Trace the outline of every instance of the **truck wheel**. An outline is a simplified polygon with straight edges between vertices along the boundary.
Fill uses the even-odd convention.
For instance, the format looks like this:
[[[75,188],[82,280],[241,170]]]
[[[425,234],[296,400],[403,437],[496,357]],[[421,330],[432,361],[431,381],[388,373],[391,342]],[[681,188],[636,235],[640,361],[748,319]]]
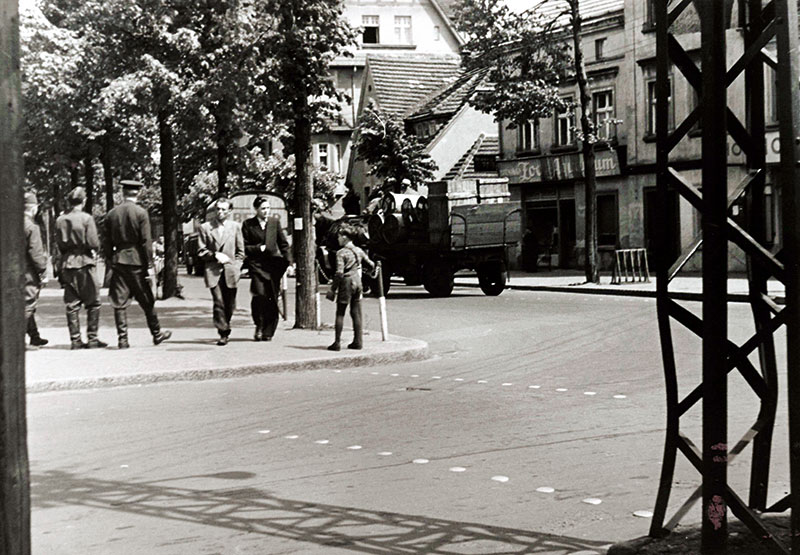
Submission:
[[[497,296],[504,290],[507,280],[507,274],[502,265],[495,264],[485,265],[478,269],[478,276],[479,286],[483,293],[488,296]]]
[[[434,297],[446,297],[451,294],[454,286],[454,275],[448,264],[442,262],[438,262],[427,266],[424,271],[423,280],[423,287]]]

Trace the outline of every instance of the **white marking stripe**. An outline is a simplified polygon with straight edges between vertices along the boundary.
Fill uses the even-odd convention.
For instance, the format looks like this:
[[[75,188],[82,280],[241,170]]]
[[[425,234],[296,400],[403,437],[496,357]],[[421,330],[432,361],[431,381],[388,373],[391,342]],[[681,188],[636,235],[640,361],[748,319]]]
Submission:
[[[450,473],[451,472],[457,472],[455,473],[465,472],[466,468],[457,466],[449,468]]]
[[[379,452],[378,455],[381,456],[388,456],[392,455],[392,452],[385,451],[383,452]]]
[[[624,399],[628,397],[625,395],[620,394],[612,396],[616,399]]]
[[[509,478],[506,476],[499,475],[497,476],[492,476],[491,480],[499,482],[504,483],[509,481]]]
[[[418,459],[414,459],[412,462],[415,464],[425,464],[429,463],[429,460],[428,459],[420,458]]]
[[[288,435],[283,437],[285,437],[285,439],[296,439],[300,436],[296,435]]]
[[[602,500],[597,498],[587,498],[581,501],[585,503],[593,505],[598,505],[602,503]]]
[[[544,486],[536,489],[537,492],[544,493],[552,493],[555,491],[553,487]]]
[[[584,392],[584,395],[591,396],[597,395],[596,394],[596,392],[592,391],[588,391]]]
[[[561,392],[565,392],[569,390],[566,388],[558,388],[554,391]]]
[[[321,440],[316,440],[315,443],[317,444],[324,445],[329,443],[329,440],[325,439]]]
[[[645,510],[634,511],[633,515],[637,517],[644,518],[650,518],[654,515],[651,511]]]
[[[358,445],[347,446],[348,451],[349,450],[358,450],[362,449],[362,446]]]
[[[270,433],[270,430],[259,430],[258,433],[261,434],[266,434]]]
[[[510,386],[514,384],[511,383],[505,382],[507,383],[502,383],[502,386]]]

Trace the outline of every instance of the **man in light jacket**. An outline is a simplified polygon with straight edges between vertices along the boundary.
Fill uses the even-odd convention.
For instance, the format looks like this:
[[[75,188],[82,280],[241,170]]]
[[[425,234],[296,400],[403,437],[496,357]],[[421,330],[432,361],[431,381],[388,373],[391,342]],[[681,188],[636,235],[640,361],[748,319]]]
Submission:
[[[203,223],[200,227],[198,237],[198,256],[204,260],[204,280],[211,293],[213,301],[213,321],[219,335],[218,346],[227,345],[231,331],[230,322],[236,303],[237,288],[244,256],[244,246],[241,226],[228,218],[231,210],[231,202],[225,198],[220,198],[214,203],[213,210],[214,214],[210,221]]]

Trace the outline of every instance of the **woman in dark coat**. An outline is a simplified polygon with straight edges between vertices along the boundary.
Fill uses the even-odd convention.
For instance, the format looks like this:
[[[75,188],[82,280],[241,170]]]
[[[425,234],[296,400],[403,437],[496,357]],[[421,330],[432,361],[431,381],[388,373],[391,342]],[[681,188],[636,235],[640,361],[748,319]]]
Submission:
[[[279,313],[277,301],[281,279],[290,262],[290,250],[288,241],[277,216],[270,216],[269,198],[258,196],[253,203],[256,213],[255,217],[245,220],[242,225],[242,232],[245,248],[245,265],[249,270],[251,281],[250,291],[252,295],[251,310],[256,329],[254,337],[254,341],[271,341],[278,324]]]

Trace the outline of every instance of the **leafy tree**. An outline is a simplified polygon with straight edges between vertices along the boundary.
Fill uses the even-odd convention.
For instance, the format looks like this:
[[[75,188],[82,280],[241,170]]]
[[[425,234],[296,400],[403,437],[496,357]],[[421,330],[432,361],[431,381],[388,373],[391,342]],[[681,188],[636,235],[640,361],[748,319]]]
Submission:
[[[341,98],[330,78],[330,62],[337,56],[346,54],[348,47],[354,46],[356,35],[343,16],[342,0],[264,0],[267,12],[277,15],[276,32],[268,39],[268,52],[272,62],[271,72],[264,74],[262,83],[273,106],[275,120],[287,122],[292,141],[287,155],[294,154],[296,179],[293,204],[295,219],[303,224],[294,235],[294,249],[297,266],[296,287],[295,328],[312,328],[316,326],[316,307],[314,295],[316,288],[316,273],[314,263],[315,248],[313,235],[312,208],[313,188],[310,159],[312,126],[321,123],[335,111]]]
[[[394,192],[404,192],[400,189],[409,187],[416,189],[422,184],[432,179],[437,168],[436,164],[424,151],[423,145],[414,135],[407,133],[402,120],[380,111],[373,103],[364,110],[357,130],[358,136],[355,146],[357,153],[356,159],[365,161],[370,167],[368,174],[383,179],[387,187],[392,188]]]
[[[594,159],[594,147],[597,137],[591,116],[591,107],[580,39],[582,24],[578,0],[545,0],[529,10],[517,14],[509,9],[504,0],[457,0],[454,8],[456,25],[469,39],[462,51],[462,63],[466,69],[488,67],[493,90],[483,91],[470,101],[477,109],[494,114],[497,120],[506,120],[512,128],[543,117],[549,117],[555,110],[572,109],[560,98],[559,87],[566,79],[576,78],[579,90],[579,97],[586,208],[586,240],[585,273],[587,282],[599,282],[597,259],[596,182]]]

